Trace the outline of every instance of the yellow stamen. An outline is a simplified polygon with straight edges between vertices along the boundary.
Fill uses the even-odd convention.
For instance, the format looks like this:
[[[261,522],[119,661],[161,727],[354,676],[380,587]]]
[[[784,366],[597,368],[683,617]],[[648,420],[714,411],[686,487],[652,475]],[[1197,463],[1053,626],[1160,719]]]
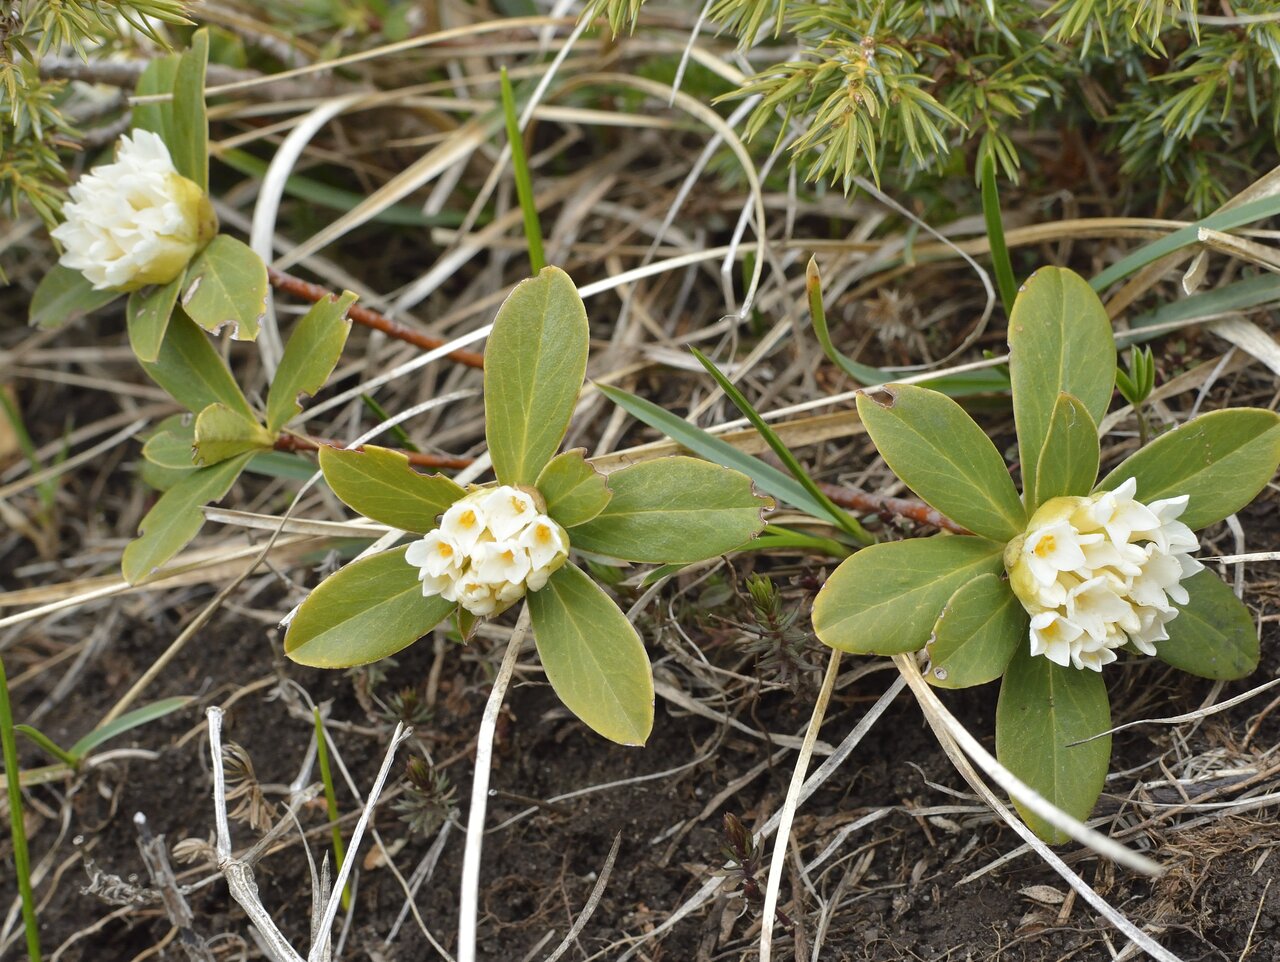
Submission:
[[[470,527],[475,525],[477,519],[474,510],[466,510],[459,518],[459,523],[464,527]]]
[[[1055,551],[1056,543],[1055,535],[1044,535],[1038,542],[1033,553],[1042,558]]]

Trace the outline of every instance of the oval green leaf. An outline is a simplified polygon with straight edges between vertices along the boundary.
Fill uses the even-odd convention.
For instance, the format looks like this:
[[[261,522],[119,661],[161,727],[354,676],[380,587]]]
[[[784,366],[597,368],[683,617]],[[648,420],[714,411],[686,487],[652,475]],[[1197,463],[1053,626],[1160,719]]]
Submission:
[[[574,528],[569,540],[574,548],[631,562],[686,564],[711,558],[738,548],[756,537],[764,529],[763,510],[772,506],[771,500],[755,494],[750,479],[734,470],[687,456],[671,456],[637,464],[612,472],[607,479],[614,496],[593,520]]]
[[[1025,529],[1027,515],[1003,459],[988,436],[955,401],[935,391],[911,385],[892,384],[871,392],[857,394],[857,410],[885,462],[916,494],[952,520],[983,537],[1006,543]]]
[[[1109,699],[1101,673],[1056,665],[1042,656],[1032,656],[1025,645],[1016,652],[1005,674],[998,700],[996,722],[996,747],[998,760],[1030,787],[1065,812],[1082,821],[1088,817],[1103,787],[1111,752],[1111,735],[1075,744],[1110,729]],[[1014,801],[1025,822],[1041,839],[1057,845],[1069,839]]]
[[[203,332],[180,310],[176,310],[170,321],[156,362],[141,364],[149,377],[187,409],[197,414],[212,404],[219,402],[251,418],[254,414],[226,365]]]
[[[1169,638],[1156,643],[1157,657],[1174,667],[1200,677],[1218,680],[1232,680],[1246,677],[1257,668],[1260,655],[1259,637],[1254,620],[1248,609],[1216,573],[1205,569],[1183,583],[1190,597],[1186,605],[1176,605],[1180,613],[1165,625]]]
[[[926,677],[935,687],[957,689],[988,683],[1000,677],[1020,644],[1029,643],[1029,618],[1006,580],[992,574],[983,574],[957,589],[946,603],[934,626],[927,648],[931,661]]]
[[[298,323],[291,334],[268,392],[267,405],[267,428],[276,433],[301,412],[300,395],[313,396],[323,388],[341,356],[351,325],[345,314],[358,296],[345,290],[341,297],[328,295],[315,304]]]
[[[140,536],[125,547],[122,559],[122,574],[131,585],[140,583],[181,550],[198,533],[205,520],[201,507],[224,497],[251,456],[247,453],[211,466],[193,471],[166,491],[139,523]]]
[[[604,476],[585,460],[585,449],[579,448],[555,456],[540,472],[535,486],[544,498],[548,515],[566,529],[593,520],[608,504],[613,495]]]
[[[890,655],[919,650],[928,641],[930,630],[956,589],[985,574],[998,575],[1002,570],[1002,548],[985,539],[969,536],[938,536],[873,545],[857,552],[837,567],[815,598],[811,620],[817,636],[826,645],[846,652]]]
[[[501,484],[532,485],[557,450],[567,430],[585,375],[588,347],[588,324],[585,309],[573,281],[560,268],[546,267],[535,277],[519,283],[499,309],[485,349],[484,381],[486,436],[495,473]]]
[[[45,329],[56,329],[82,317],[122,296],[121,292],[112,290],[95,290],[87,279],[78,271],[55,264],[41,280],[33,293],[29,307],[29,321],[31,325]]]
[[[406,455],[389,449],[368,445],[361,450],[346,450],[322,445],[319,451],[319,462],[326,481],[337,496],[352,509],[370,519],[403,531],[424,533],[436,527],[438,516],[467,493],[465,489],[441,474],[423,475],[412,468]]]
[[[184,416],[177,415],[166,419],[153,430],[142,449],[143,457],[150,463],[160,467],[188,471],[197,468],[194,459],[194,423],[188,419],[184,422]]]
[[[1115,378],[1116,350],[1110,320],[1099,298],[1086,281],[1070,270],[1048,266],[1035,272],[1020,289],[1009,321],[1008,336],[1014,413],[1025,491],[1036,491],[1035,472],[1051,426],[1052,414],[1060,393],[1068,393],[1079,399],[1096,424],[1100,421],[1110,401]],[[1039,504],[1028,502],[1027,507],[1033,511]]]
[[[284,647],[289,658],[301,664],[321,668],[348,668],[388,657],[417,641],[449,616],[457,605],[436,596],[424,597],[417,569],[405,560],[407,545],[347,564],[316,587],[295,613],[286,633]]]
[[[178,141],[174,128],[174,99],[170,96],[167,99],[137,104],[133,107],[131,120],[134,128],[147,130],[160,136],[172,154]],[[160,95],[171,95],[174,91],[180,56],[176,54],[153,58],[139,77],[134,92],[140,97]]]
[[[1070,394],[1061,393],[1054,407],[1043,450],[1033,475],[1035,488],[1027,497],[1028,504],[1038,506],[1055,497],[1088,495],[1097,479],[1100,457],[1100,449],[1096,423],[1081,401]]]
[[[197,417],[194,428],[194,442],[196,464],[212,465],[242,454],[273,449],[274,435],[251,418],[220,403],[215,403],[204,409]]]
[[[611,598],[579,568],[569,563],[557,571],[542,589],[526,596],[536,644],[547,678],[565,706],[594,731],[612,741],[626,745],[643,745],[651,732],[654,714],[654,692],[651,668],[642,642],[632,625]]]
[[[205,330],[216,333],[225,325],[232,325],[231,338],[238,340],[254,340],[265,312],[268,289],[268,278],[266,266],[258,255],[245,244],[226,234],[215,237],[192,261],[186,273],[180,301],[188,316]]]
[[[1136,498],[1144,502],[1189,494],[1188,505],[1179,520],[1196,530],[1217,522],[1247,505],[1274,476],[1280,461],[1280,416],[1266,409],[1236,408],[1206,413],[1155,439],[1120,464],[1099,483],[1099,489],[1112,489],[1131,477],[1137,480]]]
[[[170,319],[173,313],[182,279],[181,274],[168,284],[149,287],[129,294],[126,309],[127,327],[131,348],[140,361],[153,362],[157,360]]]
[[[207,28],[194,31],[189,49],[179,58],[174,77],[171,122],[167,142],[176,168],[181,175],[193,181],[204,191],[208,192],[208,131],[205,87],[209,42]]]

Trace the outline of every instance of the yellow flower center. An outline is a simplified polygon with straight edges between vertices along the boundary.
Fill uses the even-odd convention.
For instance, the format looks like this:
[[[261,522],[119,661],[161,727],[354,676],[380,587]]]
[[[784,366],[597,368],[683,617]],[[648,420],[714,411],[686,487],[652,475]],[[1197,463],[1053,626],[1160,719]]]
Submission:
[[[452,557],[454,553],[453,548],[447,543],[442,541],[438,543],[438,551],[441,556],[447,558]]]
[[[1036,556],[1043,558],[1054,551],[1056,546],[1056,539],[1054,535],[1044,535],[1037,543],[1035,548],[1033,549]]]
[[[551,529],[546,525],[540,524],[535,527],[535,536],[538,541],[545,544],[552,540],[552,534]]]
[[[512,510],[518,514],[524,511],[525,505],[521,499],[513,495],[509,498]]]
[[[459,524],[464,527],[473,527],[476,523],[476,515],[474,510],[467,509],[459,518]]]

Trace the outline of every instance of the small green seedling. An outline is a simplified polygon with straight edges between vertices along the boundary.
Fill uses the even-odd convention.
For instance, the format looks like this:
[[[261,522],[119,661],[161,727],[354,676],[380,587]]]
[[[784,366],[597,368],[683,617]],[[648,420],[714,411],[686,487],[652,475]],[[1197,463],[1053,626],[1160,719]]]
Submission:
[[[623,612],[584,569],[569,559],[570,550],[636,563],[690,564],[736,549],[755,538],[764,527],[762,511],[773,503],[755,493],[750,479],[736,471],[690,457],[672,456],[626,466],[604,477],[576,450],[558,453],[582,388],[588,353],[588,318],[575,286],[564,272],[552,266],[518,285],[499,310],[485,351],[485,421],[488,446],[497,484],[467,489],[441,475],[421,475],[396,451],[369,446],[360,451],[322,447],[319,462],[330,487],[349,507],[373,520],[419,536],[416,542],[352,562],[321,583],[298,609],[285,636],[285,651],[295,662],[339,669],[384,658],[411,644],[453,615],[467,635],[476,618],[495,617],[523,599],[528,609],[537,648],[549,682],[567,707],[597,733],[622,744],[643,744],[653,725],[653,679],[642,641]]]
[[[811,621],[820,640],[841,651],[890,655],[926,650],[929,680],[939,687],[962,688],[1002,678],[996,721],[996,747],[1000,761],[1040,794],[1079,820],[1087,817],[1102,789],[1110,755],[1108,695],[1101,670],[1123,651],[1151,655],[1201,678],[1236,679],[1251,673],[1259,660],[1259,641],[1250,613],[1220,578],[1190,557],[1199,545],[1193,532],[1220,521],[1248,504],[1271,479],[1280,463],[1280,416],[1266,409],[1229,409],[1199,416],[1140,449],[1098,481],[1100,454],[1097,425],[1112,399],[1116,352],[1108,315],[1091,287],[1071,271],[1048,267],[1031,276],[1019,293],[1009,323],[1010,375],[1023,485],[1021,497],[995,445],[956,402],[935,391],[897,383],[858,395],[858,412],[887,465],[923,500],[971,532],[874,545],[856,552],[838,567],[816,597]],[[1029,825],[1050,842],[1065,840],[1057,831],[1021,808]]]

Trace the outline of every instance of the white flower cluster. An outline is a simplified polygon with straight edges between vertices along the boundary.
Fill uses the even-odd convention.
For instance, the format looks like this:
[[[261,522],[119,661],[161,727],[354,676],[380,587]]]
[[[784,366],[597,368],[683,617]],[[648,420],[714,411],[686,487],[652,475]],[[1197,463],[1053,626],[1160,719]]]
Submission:
[[[424,596],[438,595],[448,601],[456,601],[469,612],[482,618],[502,611],[530,591],[538,591],[566,560],[568,548],[567,532],[552,519],[539,512],[532,494],[509,485],[472,493],[452,505],[444,514],[439,527],[408,547],[405,560],[419,568]]]
[[[1012,587],[1031,617],[1030,643],[1032,655],[1042,655],[1058,665],[1099,670],[1116,659],[1116,649],[1128,643],[1147,655],[1156,654],[1155,643],[1168,638],[1165,625],[1179,613],[1172,603],[1185,604],[1189,595],[1180,582],[1203,568],[1189,554],[1198,548],[1198,540],[1189,527],[1177,519],[1187,507],[1187,495],[1143,504],[1135,500],[1136,481],[1131,478],[1116,488],[1087,497],[1053,498],[1035,512],[1024,535],[1011,542],[1004,555]]]
[[[65,222],[50,232],[65,248],[59,263],[82,273],[96,289],[134,290],[147,285],[168,283],[177,277],[202,246],[215,235],[217,224],[210,201],[197,184],[177,173],[166,145],[158,135],[142,129],[121,138],[115,162],[97,167],[70,188],[71,201],[63,207]]]

